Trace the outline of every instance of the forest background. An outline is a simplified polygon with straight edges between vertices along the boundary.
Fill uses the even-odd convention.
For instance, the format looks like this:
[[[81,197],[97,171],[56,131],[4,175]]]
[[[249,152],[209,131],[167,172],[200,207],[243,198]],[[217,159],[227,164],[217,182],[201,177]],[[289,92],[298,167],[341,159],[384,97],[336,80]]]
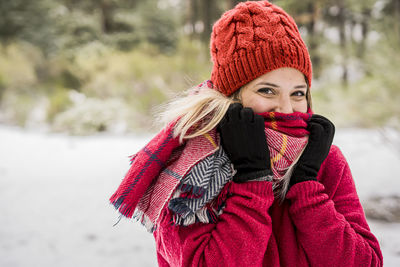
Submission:
[[[144,146],[160,126],[154,118],[155,108],[169,99],[209,78],[212,66],[209,53],[209,37],[213,24],[220,15],[240,1],[227,0],[10,0],[0,0],[0,204],[0,266],[126,266],[127,262],[137,266],[156,266],[154,239],[140,225],[126,220],[113,227],[119,215],[107,201],[129,168],[129,156]],[[293,16],[310,51],[313,63],[313,108],[315,112],[327,116],[337,127],[334,143],[341,148],[351,167],[361,202],[371,229],[378,239],[384,256],[384,266],[400,266],[400,135],[400,0],[277,0],[272,2],[282,7]]]
[[[231,0],[218,1],[208,0],[85,0],[38,0],[34,1],[20,0],[7,1],[0,0],[0,123],[65,132],[76,135],[86,135],[99,132],[120,133],[147,131],[152,128],[154,108],[178,93],[209,79],[212,66],[209,53],[209,38],[213,24],[223,12],[241,1]],[[400,130],[400,0],[326,0],[278,1],[272,2],[284,8],[296,21],[310,51],[313,64],[314,79],[312,88],[315,112],[328,116],[338,127],[388,127]]]

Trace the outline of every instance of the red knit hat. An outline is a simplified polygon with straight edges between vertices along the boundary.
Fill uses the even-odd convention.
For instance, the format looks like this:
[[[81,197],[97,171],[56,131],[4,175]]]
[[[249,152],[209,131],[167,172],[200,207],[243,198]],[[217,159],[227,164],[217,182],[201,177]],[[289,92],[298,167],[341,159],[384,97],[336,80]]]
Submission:
[[[211,39],[211,52],[213,64],[213,68],[211,76],[211,80],[219,91],[228,96],[237,90],[242,86],[262,75],[273,70],[284,67],[289,67],[296,68],[306,76],[309,86],[311,86],[312,72],[311,60],[306,46],[301,37],[296,24],[293,19],[284,11],[280,8],[266,1],[246,1],[238,4],[235,8],[224,13],[220,19],[214,24]]]

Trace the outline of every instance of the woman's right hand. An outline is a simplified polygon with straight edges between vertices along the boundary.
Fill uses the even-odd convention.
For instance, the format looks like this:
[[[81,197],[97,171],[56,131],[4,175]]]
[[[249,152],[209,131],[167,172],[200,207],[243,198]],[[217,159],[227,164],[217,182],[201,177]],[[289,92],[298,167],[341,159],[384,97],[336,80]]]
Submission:
[[[221,142],[224,149],[235,168],[237,172],[233,178],[234,182],[243,182],[255,179],[263,178],[272,175],[270,159],[268,146],[266,140],[264,121],[263,117],[254,113],[251,108],[243,108],[242,104],[238,103],[232,103],[229,107],[224,117],[221,121],[218,127],[221,137]]]

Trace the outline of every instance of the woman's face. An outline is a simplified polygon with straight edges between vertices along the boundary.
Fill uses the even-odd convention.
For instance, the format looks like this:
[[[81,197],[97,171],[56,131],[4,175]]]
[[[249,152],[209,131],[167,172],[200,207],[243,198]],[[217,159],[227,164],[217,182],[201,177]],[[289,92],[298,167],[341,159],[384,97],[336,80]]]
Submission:
[[[306,113],[308,108],[306,96],[307,90],[307,84],[304,75],[296,69],[292,68],[279,68],[263,75],[243,86],[239,94],[242,101],[243,106],[252,108],[254,112],[258,113],[269,112],[275,112],[286,113],[301,112]]]

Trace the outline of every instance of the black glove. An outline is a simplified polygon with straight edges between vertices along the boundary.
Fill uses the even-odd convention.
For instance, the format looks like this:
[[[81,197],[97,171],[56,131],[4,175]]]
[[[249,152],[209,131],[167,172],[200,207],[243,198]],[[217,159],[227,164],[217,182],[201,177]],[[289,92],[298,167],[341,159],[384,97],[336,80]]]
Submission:
[[[237,172],[233,178],[234,182],[243,182],[267,176],[272,174],[270,164],[269,150],[268,149],[264,128],[264,120],[262,116],[256,114],[249,108],[243,108],[242,104],[238,103],[235,103],[230,105],[224,117],[221,121],[218,127],[221,137],[221,142],[223,147],[234,166]]]
[[[308,143],[303,153],[300,157],[296,165],[290,180],[290,186],[303,181],[312,180],[316,180],[317,175],[321,165],[328,155],[333,140],[335,129],[333,123],[323,116],[314,114],[308,124],[307,129],[310,133]]]

